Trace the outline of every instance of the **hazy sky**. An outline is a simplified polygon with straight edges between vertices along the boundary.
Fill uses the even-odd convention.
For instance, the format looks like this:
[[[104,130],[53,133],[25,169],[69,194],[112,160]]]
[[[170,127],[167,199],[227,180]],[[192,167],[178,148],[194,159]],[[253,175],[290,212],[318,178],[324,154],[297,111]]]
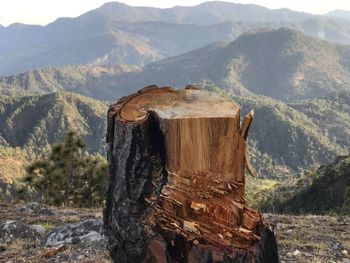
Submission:
[[[46,24],[53,21],[58,17],[74,17],[92,9],[96,8],[109,1],[103,0],[0,0],[0,24],[7,25],[16,22],[31,24]],[[335,9],[341,9],[350,10],[350,0],[237,0],[233,1],[227,0],[227,2],[244,3],[251,3],[268,7],[273,9],[286,7],[295,10],[318,14],[322,14]],[[165,8],[177,5],[195,5],[206,1],[200,0],[121,0],[118,2],[123,2],[133,6],[152,6]]]

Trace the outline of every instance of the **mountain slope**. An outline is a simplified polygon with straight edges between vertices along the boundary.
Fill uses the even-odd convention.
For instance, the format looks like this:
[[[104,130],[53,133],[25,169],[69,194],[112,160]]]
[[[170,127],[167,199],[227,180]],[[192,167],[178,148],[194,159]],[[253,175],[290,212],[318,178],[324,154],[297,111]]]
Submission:
[[[113,79],[120,74],[125,74],[139,70],[135,67],[130,67],[126,66],[120,67],[78,66],[69,66],[61,68],[48,68],[39,70],[35,70],[24,73],[18,75],[0,78],[0,95],[11,96],[52,93],[52,92],[63,91],[79,93],[94,98],[115,100],[119,95],[124,94],[128,90],[118,90],[113,81]]]
[[[307,100],[289,104],[289,106],[300,112],[304,113],[317,126],[321,132],[329,138],[331,142],[336,144],[341,145],[350,150],[350,92],[337,92],[339,93],[334,93],[324,98],[317,99],[311,100]]]
[[[74,130],[83,137],[87,144],[87,150],[92,153],[98,152],[103,153],[105,148],[104,145],[106,125],[104,116],[107,109],[106,105],[102,103],[76,94],[68,93],[53,93],[49,95],[8,98],[0,98],[0,136],[3,145],[14,147],[23,147],[28,148],[36,152],[41,152],[44,147],[57,142],[61,142],[65,134],[69,130]]]
[[[251,155],[251,161],[258,170],[260,174],[266,177],[280,179],[287,176],[292,173],[300,173],[302,169],[307,169],[324,163],[328,163],[338,155],[347,153],[347,147],[350,147],[350,143],[344,144],[332,140],[326,130],[321,131],[320,126],[333,126],[333,120],[315,119],[310,118],[300,111],[295,110],[288,104],[267,98],[247,98],[234,96],[233,98],[241,107],[243,115],[251,109],[255,110],[255,117],[251,129],[248,142]],[[349,119],[343,126],[350,125]],[[340,129],[339,133],[344,132],[344,129]]]
[[[323,96],[333,91],[350,90],[350,74],[349,70],[350,60],[350,47],[332,45],[328,42],[310,37],[296,31],[282,28],[277,30],[265,31],[243,35],[228,44],[214,44],[176,57],[170,58],[145,66],[142,71],[122,74],[113,78],[119,91],[122,87],[127,90],[137,87],[141,87],[154,82],[159,85],[169,85],[177,87],[185,86],[189,83],[201,83],[205,80],[237,94],[259,94],[286,101],[305,98],[315,98]]]
[[[311,184],[303,187],[292,197],[281,204],[281,210],[285,212],[304,213],[311,213],[316,214],[333,212],[346,214],[350,214],[350,156],[340,156],[331,165],[321,167],[312,175],[313,179]]]
[[[338,51],[338,47],[332,45],[325,41],[309,37],[296,31],[285,29],[280,29],[275,31],[265,32],[242,36],[235,41],[228,45],[225,51],[226,54],[230,52],[232,57],[239,58],[244,64],[243,69],[240,69],[240,82],[251,91],[257,94],[261,94],[286,101],[301,98],[316,97],[324,95],[333,90],[337,90],[343,87],[348,87],[349,79],[350,75],[346,66],[342,64],[341,57]],[[237,70],[234,68],[229,70],[228,74],[237,74]],[[226,62],[227,64],[233,60]]]

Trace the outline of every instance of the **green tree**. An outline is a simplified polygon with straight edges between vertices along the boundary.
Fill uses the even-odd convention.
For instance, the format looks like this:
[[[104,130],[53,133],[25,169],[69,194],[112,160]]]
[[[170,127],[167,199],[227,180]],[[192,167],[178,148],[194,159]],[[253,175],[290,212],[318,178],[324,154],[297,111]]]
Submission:
[[[41,195],[45,203],[52,205],[58,205],[84,207],[99,206],[103,205],[106,183],[106,173],[107,165],[105,160],[99,155],[91,155],[84,151],[85,143],[77,136],[75,132],[71,131],[66,134],[63,144],[52,145],[49,157],[34,162],[26,168],[27,174],[25,181],[33,191]]]

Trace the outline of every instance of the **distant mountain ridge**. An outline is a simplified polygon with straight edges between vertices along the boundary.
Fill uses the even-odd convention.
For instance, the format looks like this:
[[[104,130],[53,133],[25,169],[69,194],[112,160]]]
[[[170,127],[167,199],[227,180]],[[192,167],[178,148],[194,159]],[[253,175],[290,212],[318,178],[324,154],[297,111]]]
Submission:
[[[345,10],[337,9],[327,13],[326,16],[339,18],[344,19],[350,20],[350,12],[349,10]]]
[[[151,7],[132,7],[122,3],[114,2],[107,3],[97,9],[91,11],[81,16],[83,19],[85,16],[96,15],[106,16],[110,19],[122,21],[134,22],[147,21],[163,21],[175,23],[206,25],[219,23],[227,21],[258,22],[294,21],[303,20],[312,16],[311,14],[293,11],[288,9],[279,9],[273,10],[258,5],[248,4],[238,4],[230,2],[216,1],[209,1],[198,5],[192,6],[178,6],[163,9]]]
[[[58,67],[70,65],[84,65],[88,64],[102,66],[130,65],[143,66],[161,59],[178,55],[204,46],[217,41],[232,41],[243,33],[264,28],[275,29],[281,27],[296,29],[310,35],[338,43],[350,43],[350,21],[335,18],[315,16],[308,14],[285,9],[272,10],[261,6],[237,4],[226,2],[208,2],[192,7],[178,7],[163,9],[148,7],[133,7],[117,2],[113,2],[74,18],[60,18],[46,26],[39,26],[16,23],[6,27],[0,27],[0,76],[4,76],[16,74],[31,70],[53,66]]]
[[[38,26],[20,26],[12,25],[0,31],[0,69],[0,75],[9,75],[29,70],[52,66],[64,66],[73,64],[118,65],[126,64],[131,65],[143,65],[171,56],[177,55],[217,41],[233,39],[251,27],[241,23],[226,23],[215,25],[201,26],[195,25],[173,24],[162,22],[151,22],[129,23],[121,21],[108,20],[108,18],[91,16],[84,19],[60,19],[55,22],[44,27]]]

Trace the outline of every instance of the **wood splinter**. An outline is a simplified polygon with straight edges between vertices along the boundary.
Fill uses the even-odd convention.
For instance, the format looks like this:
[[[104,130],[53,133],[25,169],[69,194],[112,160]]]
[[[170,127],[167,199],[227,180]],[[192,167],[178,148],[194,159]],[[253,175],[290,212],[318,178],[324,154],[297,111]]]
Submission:
[[[254,171],[248,159],[246,141],[254,114],[253,110],[248,114],[240,126],[240,109],[233,101],[216,93],[195,89],[192,86],[183,90],[174,90],[168,87],[149,86],[129,96],[121,98],[116,104],[111,105],[108,114],[108,130],[107,134],[109,171],[109,187],[107,195],[107,203],[104,215],[104,222],[109,242],[108,248],[115,262],[278,262],[277,247],[274,234],[269,224],[265,222],[259,212],[248,207],[244,201],[245,183],[245,168],[254,176]]]

